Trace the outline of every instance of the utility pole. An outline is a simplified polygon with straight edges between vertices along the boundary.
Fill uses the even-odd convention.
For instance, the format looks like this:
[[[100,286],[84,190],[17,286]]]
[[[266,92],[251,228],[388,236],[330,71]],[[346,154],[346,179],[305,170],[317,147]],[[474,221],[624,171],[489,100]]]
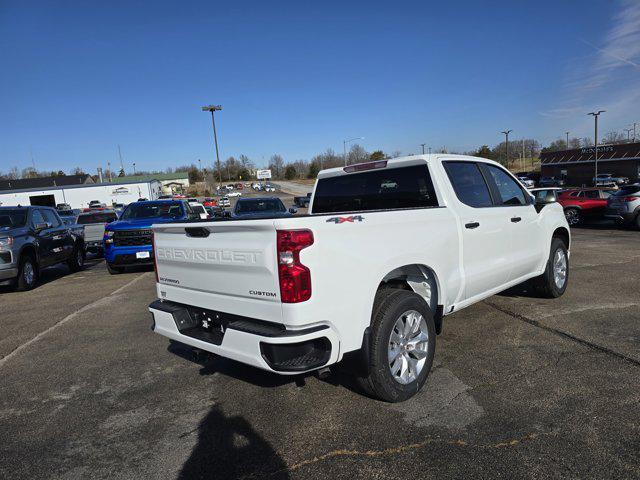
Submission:
[[[354,138],[343,140],[343,144],[344,162],[345,167],[347,164],[347,156],[346,147],[347,143],[348,143],[355,140],[362,140],[365,138],[363,137],[356,137]]]
[[[628,137],[628,142],[629,144],[631,140],[630,135],[630,133],[634,130],[631,128],[629,129],[624,129],[625,132],[626,130]]]
[[[421,143],[423,144],[420,144],[422,148],[422,153],[424,156],[425,152],[425,148],[426,144],[425,143]]]
[[[202,107],[202,111],[210,111],[211,113],[213,129],[216,154],[217,167],[219,182],[220,183],[222,182],[221,171],[221,167],[220,162],[218,145],[216,128],[215,121],[214,112],[223,110],[221,105],[209,105]]]
[[[570,132],[569,131],[565,132],[566,134],[566,149],[568,150],[570,148],[569,145],[569,136]]]
[[[595,137],[594,141],[595,147],[595,167],[594,186],[597,186],[598,166],[598,118],[601,113],[605,113],[605,110],[600,110],[596,112],[591,112],[587,114],[594,116],[595,126]]]
[[[525,141],[526,140],[522,139],[522,155],[521,160],[522,158],[521,165],[522,171],[524,171],[524,167],[525,151]]]
[[[110,163],[110,161],[108,161],[108,179],[110,183],[112,180],[112,173]]]
[[[635,121],[633,124],[633,141],[635,144],[636,140],[636,127],[637,123]]]
[[[509,142],[508,137],[509,139],[509,133],[513,131],[514,130],[510,129],[508,130],[502,131],[501,133],[505,134],[506,140],[506,159],[505,164],[506,162],[506,166],[508,169],[509,155]]]

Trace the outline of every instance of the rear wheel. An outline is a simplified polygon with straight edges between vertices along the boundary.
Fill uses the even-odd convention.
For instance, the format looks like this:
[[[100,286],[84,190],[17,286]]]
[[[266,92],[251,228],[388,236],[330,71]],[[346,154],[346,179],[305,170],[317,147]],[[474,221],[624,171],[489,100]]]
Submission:
[[[568,208],[564,211],[566,219],[569,226],[575,226],[580,224],[582,220],[582,218],[581,214],[579,210],[575,208]]]
[[[117,274],[121,274],[124,270],[124,268],[123,267],[119,267],[113,266],[109,263],[108,262],[106,263],[108,272],[113,275]]]
[[[569,260],[567,248],[563,241],[556,237],[553,237],[551,244],[550,254],[546,266],[545,271],[541,276],[537,277],[533,280],[534,289],[542,296],[548,298],[557,298],[564,294],[569,280]]]
[[[85,259],[85,250],[81,244],[76,243],[71,257],[67,262],[69,268],[72,272],[76,272],[82,269],[84,265]]]
[[[38,269],[36,261],[31,254],[26,254],[21,257],[19,268],[19,272],[17,280],[17,290],[22,291],[30,290],[36,286],[38,279]]]
[[[371,343],[369,363],[369,375],[357,379],[360,386],[371,396],[387,402],[400,402],[409,399],[421,389],[425,382],[432,365],[435,349],[435,325],[432,313],[422,297],[412,292],[404,290],[389,289],[383,291],[377,298],[378,304],[374,306],[374,313],[372,321]]]

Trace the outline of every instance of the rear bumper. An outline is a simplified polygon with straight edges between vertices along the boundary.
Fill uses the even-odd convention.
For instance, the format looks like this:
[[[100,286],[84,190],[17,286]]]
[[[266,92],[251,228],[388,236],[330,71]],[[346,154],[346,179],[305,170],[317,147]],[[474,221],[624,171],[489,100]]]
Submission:
[[[337,332],[328,325],[314,325],[294,330],[288,329],[282,325],[209,310],[204,310],[173,302],[157,300],[148,306],[153,318],[152,330],[166,337],[184,344],[272,372],[288,375],[301,373],[314,370],[337,362],[339,355],[339,340]],[[208,329],[202,328],[203,320],[208,325]]]

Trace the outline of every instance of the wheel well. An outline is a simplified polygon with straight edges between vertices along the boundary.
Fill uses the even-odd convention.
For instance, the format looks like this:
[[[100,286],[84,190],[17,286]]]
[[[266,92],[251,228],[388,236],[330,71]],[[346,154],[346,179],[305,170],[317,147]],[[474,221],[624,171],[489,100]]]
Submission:
[[[568,250],[570,246],[570,237],[569,233],[566,228],[562,227],[558,227],[554,232],[552,236],[552,238],[558,238],[564,242],[565,246],[566,246]]]
[[[435,272],[430,267],[420,264],[411,264],[397,268],[386,274],[379,284],[377,291],[386,288],[402,289],[415,292],[423,298],[433,313],[436,326],[437,333],[440,333],[442,328],[442,308],[438,306],[439,296],[439,289],[438,278]]]

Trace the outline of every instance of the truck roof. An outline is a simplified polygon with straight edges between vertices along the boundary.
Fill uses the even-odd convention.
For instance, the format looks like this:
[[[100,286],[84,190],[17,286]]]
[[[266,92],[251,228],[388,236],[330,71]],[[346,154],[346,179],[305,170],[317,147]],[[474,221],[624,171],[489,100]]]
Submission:
[[[317,177],[319,179],[342,175],[347,175],[353,173],[357,173],[373,169],[416,165],[424,163],[438,162],[444,159],[449,160],[461,160],[482,161],[491,164],[500,165],[492,160],[480,157],[476,157],[465,155],[437,153],[437,154],[412,155],[394,158],[348,165],[344,167],[339,167],[327,169],[320,171]],[[377,167],[374,165],[378,163],[383,164],[383,166]],[[371,165],[371,168],[364,167]]]

